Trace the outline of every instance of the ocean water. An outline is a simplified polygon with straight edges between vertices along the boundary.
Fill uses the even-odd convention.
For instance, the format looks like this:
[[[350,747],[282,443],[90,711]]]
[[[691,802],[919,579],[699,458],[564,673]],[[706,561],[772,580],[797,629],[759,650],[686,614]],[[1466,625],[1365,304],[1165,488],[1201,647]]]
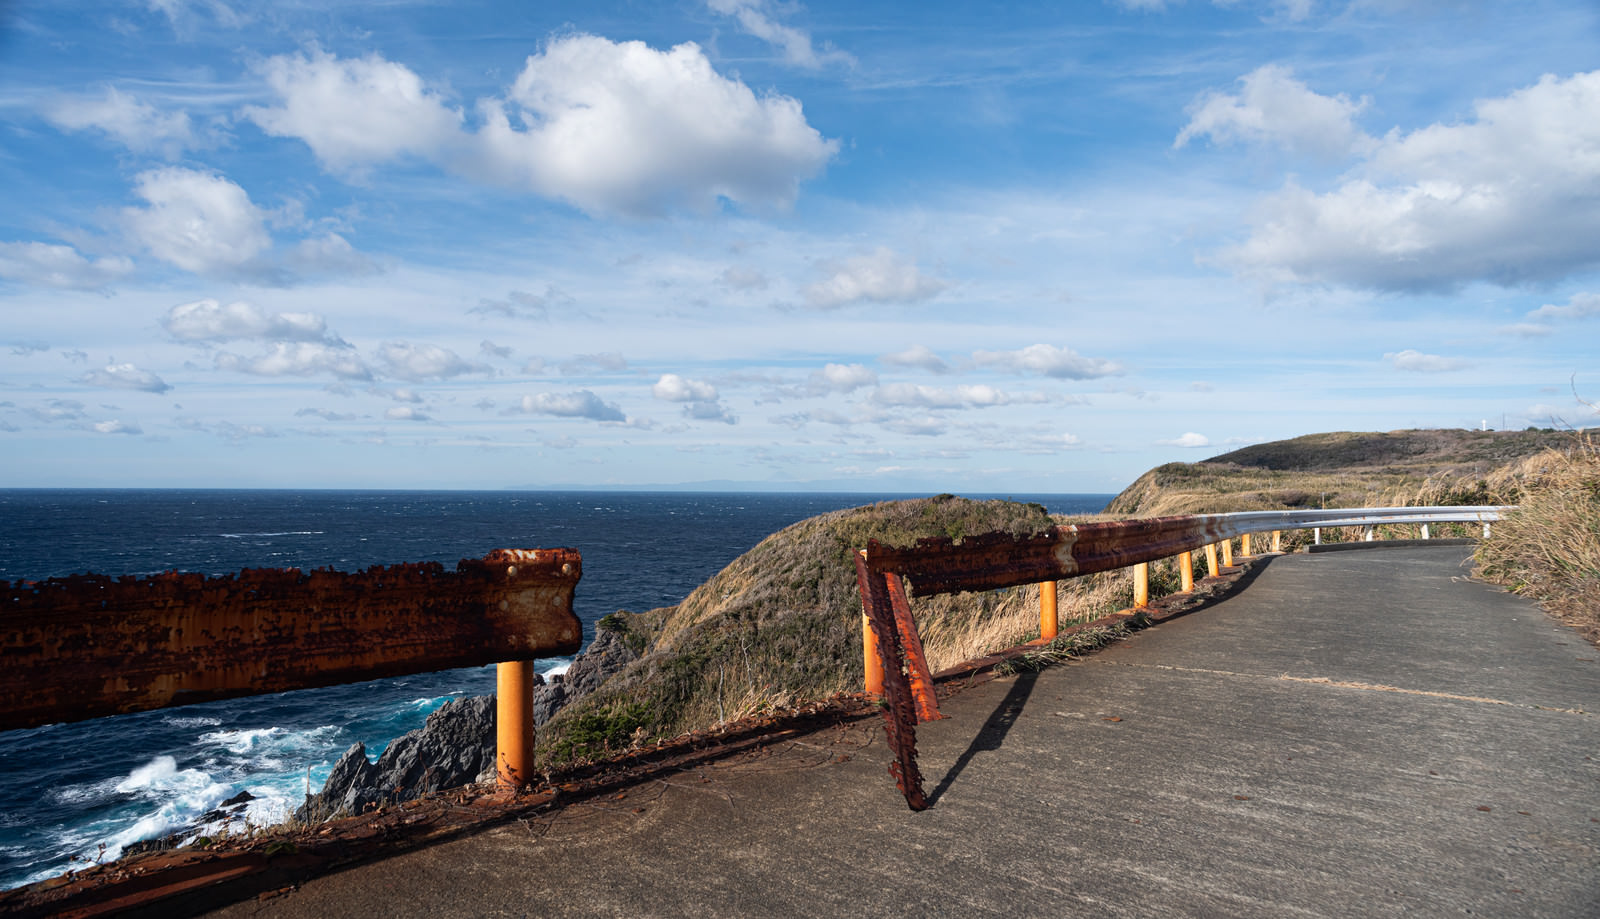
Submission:
[[[618,609],[639,611],[673,604],[771,532],[816,514],[905,495],[564,492],[403,492],[116,490],[0,490],[0,580],[33,580],[86,572],[141,575],[174,570],[221,574],[249,567],[362,569],[374,565],[478,558],[494,548],[578,548],[585,571],[573,601],[589,638],[596,620]],[[359,740],[373,759],[397,736],[421,726],[427,715],[450,698],[492,693],[495,671],[492,665],[190,706],[0,733],[0,890],[28,883],[114,857],[129,843],[195,827],[196,819],[243,790],[253,795],[244,818],[259,825],[277,822],[322,784],[338,756]],[[1039,502],[1054,513],[1089,513],[1101,510],[1112,495],[1018,495],[972,495]],[[539,662],[545,673],[564,669],[567,659]]]

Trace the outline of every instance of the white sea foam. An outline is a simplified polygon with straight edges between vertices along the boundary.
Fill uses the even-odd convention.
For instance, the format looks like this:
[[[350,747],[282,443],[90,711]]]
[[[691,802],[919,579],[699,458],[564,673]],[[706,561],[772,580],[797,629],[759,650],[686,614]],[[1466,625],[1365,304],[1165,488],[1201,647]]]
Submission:
[[[201,734],[196,742],[202,746],[217,747],[239,756],[253,755],[269,758],[286,753],[303,751],[327,745],[341,729],[335,725],[325,725],[294,732],[280,727],[212,731]]]
[[[49,794],[54,803],[64,805],[73,805],[95,802],[115,794],[123,778],[111,778],[99,781],[58,787],[50,790]]]
[[[247,538],[293,536],[308,535],[324,535],[324,531],[278,531],[270,532],[223,533],[218,535],[222,538],[231,539]]]
[[[134,796],[140,805],[115,823],[122,828],[111,831],[109,827],[99,827],[93,851],[81,851],[83,857],[115,859],[128,844],[173,833],[193,824],[196,819],[236,793],[235,785],[217,780],[210,773],[194,768],[179,769],[174,757],[162,755],[134,770],[114,787],[116,791]],[[102,854],[97,846],[102,843],[106,846]]]
[[[200,727],[217,726],[223,722],[220,718],[209,716],[182,716],[168,715],[161,719],[163,724],[175,727]]]
[[[170,783],[178,774],[175,757],[163,755],[155,758],[148,763],[135,769],[115,786],[116,791],[126,793],[134,793],[161,787]]]

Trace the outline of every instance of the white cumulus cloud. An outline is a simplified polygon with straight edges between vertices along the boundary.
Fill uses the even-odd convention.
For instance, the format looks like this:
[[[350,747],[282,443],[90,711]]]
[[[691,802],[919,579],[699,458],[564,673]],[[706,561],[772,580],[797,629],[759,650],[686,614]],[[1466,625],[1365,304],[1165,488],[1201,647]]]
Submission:
[[[688,379],[676,374],[663,374],[652,387],[652,392],[656,399],[673,402],[714,402],[720,397],[715,386],[707,382]]]
[[[149,371],[141,369],[131,363],[113,363],[99,370],[92,371],[81,378],[82,382],[95,386],[104,388],[133,390],[159,394],[169,391],[172,387],[155,374]]]
[[[1071,349],[1040,343],[1013,351],[993,351],[981,350],[973,352],[973,359],[978,365],[993,366],[1016,373],[1031,372],[1054,378],[1081,380],[1120,374],[1123,369],[1117,362],[1106,359],[1084,357]]]
[[[963,385],[951,388],[943,388],[905,383],[892,383],[876,388],[869,397],[872,402],[882,405],[901,406],[913,406],[936,409],[949,408],[972,408],[1005,405],[1014,400],[1008,394],[988,385]]]
[[[358,59],[338,59],[316,48],[308,54],[272,56],[261,67],[262,75],[281,103],[275,107],[246,107],[243,114],[270,135],[300,138],[332,171],[355,174],[367,166],[409,155],[435,160],[460,141],[461,113],[425,87],[421,78],[410,69],[374,54]]]
[[[699,46],[689,42],[661,52],[639,41],[614,42],[598,36],[575,34],[553,39],[531,57],[503,95],[476,100],[477,127],[405,65],[373,55],[357,60],[337,58],[320,51],[270,58],[262,69],[279,102],[274,106],[246,108],[244,115],[273,135],[301,138],[330,170],[348,175],[399,157],[415,157],[474,180],[507,186],[566,201],[588,212],[655,216],[679,208],[711,210],[723,199],[758,208],[787,207],[796,198],[800,182],[817,174],[838,151],[838,142],[826,139],[806,122],[800,103],[789,96],[756,93],[740,81],[719,75]]]
[[[307,312],[270,313],[248,302],[240,301],[225,305],[210,298],[172,307],[161,320],[162,327],[176,340],[190,342],[228,341],[242,339],[338,343],[338,338],[329,334],[323,316]]]
[[[1546,304],[1528,313],[1527,318],[1534,320],[1556,320],[1577,319],[1600,316],[1600,294],[1588,293],[1579,293],[1571,296],[1567,304]]]
[[[45,110],[45,117],[58,127],[68,131],[98,130],[133,151],[143,153],[160,153],[169,159],[175,158],[186,148],[196,146],[197,140],[187,114],[182,112],[162,112],[130,95],[108,86],[101,96],[77,96],[58,99]]]
[[[1174,148],[1184,147],[1190,140],[1206,135],[1217,144],[1241,141],[1274,143],[1292,151],[1330,157],[1369,150],[1376,142],[1355,125],[1354,118],[1367,104],[1367,100],[1353,102],[1343,95],[1321,96],[1293,77],[1292,69],[1279,65],[1265,65],[1239,79],[1241,87],[1239,94],[1207,93],[1190,108],[1190,120],[1174,140]]]
[[[1174,439],[1157,441],[1159,445],[1187,448],[1202,448],[1211,446],[1209,439],[1204,435],[1193,432],[1187,432]]]
[[[935,374],[944,374],[950,371],[950,365],[925,345],[917,344],[903,351],[882,355],[879,360],[888,365],[919,368]]]
[[[813,371],[808,378],[807,389],[811,394],[846,393],[868,386],[877,385],[878,375],[869,368],[860,364],[845,364],[829,363],[819,370]]]
[[[524,396],[516,410],[526,414],[544,414],[562,417],[571,417],[610,422],[621,422],[626,420],[626,416],[616,404],[606,402],[590,390],[580,390],[568,393],[542,393]]]
[[[824,266],[827,276],[805,288],[804,296],[810,306],[820,309],[832,309],[863,300],[882,303],[908,303],[929,299],[948,286],[944,281],[923,275],[914,260],[897,253],[886,247],[880,247],[870,254],[828,263]]]
[[[243,188],[218,174],[178,167],[169,167],[142,173],[136,178],[135,193],[147,203],[147,207],[124,209],[124,223],[135,240],[157,258],[197,274],[237,274],[272,245],[266,226],[266,215],[252,203]]]
[[[745,205],[786,207],[797,197],[799,182],[816,174],[839,149],[807,123],[798,100],[777,94],[759,96],[743,83],[718,74],[697,44],[685,43],[661,52],[639,41],[613,42],[597,36],[575,35],[552,41],[538,54],[532,55],[504,99],[479,102],[485,122],[477,137],[475,166],[485,177],[569,201],[584,210],[649,215],[680,207],[710,209],[722,198]]]
[[[35,285],[74,290],[98,290],[133,271],[134,265],[131,259],[119,256],[88,259],[71,246],[31,242],[0,242],[0,277]]]
[[[1321,193],[1292,182],[1260,204],[1247,242],[1221,252],[1219,260],[1245,275],[1276,283],[1309,283],[1395,291],[1451,290],[1474,281],[1510,285],[1557,280],[1600,265],[1600,70],[1563,78],[1547,75],[1534,85],[1500,97],[1477,101],[1473,121],[1428,126],[1407,134],[1393,130],[1372,148],[1365,163],[1332,189]]]
[[[467,360],[447,349],[434,345],[392,342],[381,345],[377,355],[384,365],[384,373],[389,376],[412,381],[449,378],[468,374],[489,373],[493,370],[487,365]]]
[[[738,420],[728,409],[725,405],[715,401],[697,401],[685,405],[683,409],[684,416],[695,420],[710,421],[731,425],[737,424]]]
[[[1423,353],[1409,348],[1399,352],[1384,353],[1384,357],[1395,369],[1416,372],[1444,372],[1463,369],[1471,365],[1459,359]]]
[[[316,342],[276,342],[268,352],[254,357],[247,357],[220,351],[214,358],[215,365],[221,369],[268,377],[289,376],[310,376],[326,373],[342,379],[371,380],[372,373],[353,348]]]

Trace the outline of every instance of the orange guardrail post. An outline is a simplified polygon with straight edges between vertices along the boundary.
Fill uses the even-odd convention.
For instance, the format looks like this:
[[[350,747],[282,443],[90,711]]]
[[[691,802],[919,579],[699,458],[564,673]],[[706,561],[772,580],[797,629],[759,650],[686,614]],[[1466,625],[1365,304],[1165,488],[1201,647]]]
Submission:
[[[1136,563],[1133,567],[1133,586],[1134,606],[1137,610],[1148,607],[1150,598],[1149,593],[1149,563]]]
[[[1178,556],[1181,587],[1181,591],[1185,593],[1192,592],[1194,580],[1193,573],[1193,551],[1185,551]]]
[[[1241,535],[1241,548],[1240,552],[1241,556],[1248,557],[1252,556],[1252,536],[1249,532]]]
[[[1275,530],[1272,533],[1272,552],[1277,553],[1281,552],[1281,531]]]
[[[864,606],[862,617],[864,680],[864,692],[869,695],[880,697],[884,696],[884,683],[885,673],[880,655],[877,637]],[[859,550],[860,557],[865,558],[867,554],[865,550]]]
[[[1047,640],[1055,638],[1059,631],[1057,599],[1057,581],[1046,581],[1039,584],[1040,625],[1040,637]]]
[[[1234,563],[1233,559],[1232,538],[1221,541],[1221,547],[1222,565],[1225,567],[1232,567]]]
[[[1218,547],[1215,543],[1206,545],[1206,554],[1209,576],[1214,578],[1220,576],[1220,571],[1218,557]]]
[[[863,612],[862,619],[864,678],[864,691],[869,695],[881,697],[883,695],[884,671],[879,653],[877,637],[867,615]]]
[[[497,666],[497,749],[496,758],[498,783],[502,788],[515,789],[529,784],[533,775],[534,755],[533,692],[535,670],[533,661],[500,662]]]

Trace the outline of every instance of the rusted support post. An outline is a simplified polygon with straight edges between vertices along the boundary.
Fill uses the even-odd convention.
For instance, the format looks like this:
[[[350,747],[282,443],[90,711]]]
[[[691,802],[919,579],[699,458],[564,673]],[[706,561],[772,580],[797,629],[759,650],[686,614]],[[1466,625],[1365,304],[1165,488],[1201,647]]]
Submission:
[[[1149,563],[1138,563],[1133,566],[1133,587],[1134,607],[1139,610],[1149,606]]]
[[[1241,556],[1248,557],[1252,556],[1252,534],[1246,533],[1241,535]]]
[[[899,577],[893,573],[873,571],[868,563],[868,552],[862,552],[856,557],[857,579],[865,611],[877,636],[883,679],[885,729],[889,747],[897,758],[888,768],[912,810],[919,811],[929,807],[916,761],[915,727],[918,722],[918,713],[911,683],[904,670],[905,658],[895,607],[894,591],[888,582]]]
[[[1220,575],[1217,545],[1213,543],[1206,546],[1206,554],[1209,576],[1215,578]]]
[[[501,788],[516,789],[530,784],[534,765],[533,689],[536,673],[532,661],[501,662],[497,666],[497,747],[496,758],[498,783]]]
[[[1181,587],[1181,591],[1185,593],[1192,592],[1194,579],[1193,574],[1193,551],[1186,551],[1178,555]]]
[[[1272,543],[1271,541],[1272,552],[1277,553],[1281,552],[1281,531],[1275,530],[1272,533]]]
[[[1226,539],[1221,542],[1222,565],[1225,567],[1231,567],[1234,565],[1232,545],[1232,539]]]
[[[1057,581],[1046,581],[1039,584],[1040,626],[1040,638],[1047,640],[1057,637],[1059,630],[1057,596]]]

